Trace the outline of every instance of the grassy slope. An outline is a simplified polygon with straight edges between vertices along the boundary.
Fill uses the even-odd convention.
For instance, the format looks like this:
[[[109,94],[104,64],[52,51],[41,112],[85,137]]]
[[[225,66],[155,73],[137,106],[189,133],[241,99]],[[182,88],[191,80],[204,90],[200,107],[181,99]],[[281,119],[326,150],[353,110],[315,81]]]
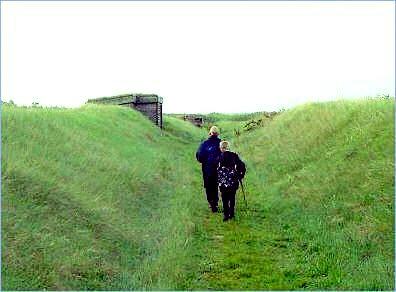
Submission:
[[[202,243],[209,241],[210,245],[196,244],[201,253],[206,255],[200,266],[202,277],[195,283],[195,287],[221,290],[226,289],[286,290],[299,289],[360,289],[373,290],[394,289],[394,102],[389,100],[363,100],[356,101],[307,104],[286,112],[265,127],[234,139],[233,146],[247,163],[248,169],[246,180],[248,207],[246,211],[240,190],[236,222],[219,225],[221,214],[205,220],[208,228],[199,230],[198,237]]]
[[[249,113],[233,114],[213,113],[208,114],[204,115],[204,120],[210,123],[222,122],[227,121],[238,121],[240,122],[255,118],[259,116],[262,116],[263,113],[259,112],[254,112],[256,113]]]
[[[165,119],[165,130],[161,135],[161,131],[139,113],[125,108],[89,105],[76,110],[2,107],[2,267],[3,289],[105,289],[109,290],[126,289],[162,289],[175,288],[182,289],[188,285],[186,275],[190,272],[190,260],[191,240],[196,224],[192,220],[194,214],[200,211],[201,199],[196,193],[200,186],[199,166],[195,163],[194,152],[203,132],[190,125],[170,117]],[[191,144],[182,143],[187,136]]]
[[[219,113],[201,114],[196,114],[203,117],[204,123],[203,128],[208,131],[212,125],[218,125],[222,135],[221,135],[223,139],[231,139],[235,135],[235,131],[238,130],[242,132],[247,122],[251,120],[256,120],[260,117],[266,121],[270,119],[264,116],[260,111],[255,113],[235,114],[223,114]],[[169,114],[166,116],[170,116],[182,119],[184,115],[182,114]]]
[[[127,109],[112,107],[89,106],[75,110],[28,109],[3,107],[2,128],[2,171],[3,289],[206,289],[370,289],[393,289],[393,255],[394,129],[393,102],[376,100],[305,105],[284,113],[260,129],[234,137],[233,130],[244,123],[239,120],[217,121],[225,139],[232,139],[232,144],[249,166],[246,181],[248,207],[246,211],[240,192],[236,221],[221,223],[222,214],[210,214],[201,195],[201,176],[194,155],[198,143],[206,134],[187,123],[172,117],[165,117],[165,130],[160,137],[160,131],[138,113]]]

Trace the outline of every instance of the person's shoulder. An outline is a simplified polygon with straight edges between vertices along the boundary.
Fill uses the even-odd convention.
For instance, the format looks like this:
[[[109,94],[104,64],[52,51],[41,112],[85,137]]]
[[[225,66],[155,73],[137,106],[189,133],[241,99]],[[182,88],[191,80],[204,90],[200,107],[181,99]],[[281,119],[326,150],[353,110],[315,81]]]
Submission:
[[[221,142],[221,139],[217,136],[211,136],[206,140],[210,141]]]
[[[207,140],[210,145],[216,146],[220,144],[221,140],[216,138],[210,138]]]
[[[230,152],[233,154],[231,154],[233,158],[237,160],[241,160],[239,156],[236,152]]]
[[[204,139],[206,140],[202,140],[201,144],[204,145],[202,144],[206,144],[210,142],[210,140],[208,139]]]

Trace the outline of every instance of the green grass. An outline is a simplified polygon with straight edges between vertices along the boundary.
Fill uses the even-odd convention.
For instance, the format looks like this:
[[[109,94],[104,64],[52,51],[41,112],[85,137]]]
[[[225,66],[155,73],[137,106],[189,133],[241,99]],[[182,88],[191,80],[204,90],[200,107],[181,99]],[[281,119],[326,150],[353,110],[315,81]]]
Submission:
[[[207,114],[197,114],[198,116],[202,116],[204,121],[202,128],[208,132],[211,126],[215,125],[219,127],[222,139],[232,139],[236,134],[236,132],[242,133],[246,131],[247,127],[246,126],[249,122],[254,121],[262,120],[264,124],[271,120],[267,115],[270,115],[270,113],[262,112],[258,112],[254,113],[230,114],[213,113]],[[177,118],[182,121],[184,114],[169,114],[166,116]]]
[[[314,289],[373,290],[393,290],[394,286],[394,102],[389,100],[361,100],[306,104],[284,113],[262,128],[234,139],[234,147],[246,162],[248,170],[246,179],[248,210],[245,206],[240,191],[236,221],[219,226],[221,215],[207,220],[207,228],[198,234],[202,241],[208,241],[209,245],[202,247],[201,254],[208,254],[200,269],[203,275],[196,287],[220,290],[247,289],[260,290],[310,290]]]
[[[87,105],[79,109],[24,108],[6,105],[2,109],[2,290],[209,290],[394,290],[394,101],[387,99],[365,100],[306,104],[284,112],[251,131],[243,131],[243,126],[252,119],[261,119],[264,115],[214,115],[223,139],[230,140],[232,149],[237,151],[248,167],[245,181],[247,209],[239,190],[235,221],[223,223],[221,213],[211,215],[204,198],[199,164],[195,160],[195,152],[199,144],[207,135],[207,125],[200,129],[175,117],[165,115],[163,132],[135,110],[114,106]],[[240,136],[234,136],[239,128]]]
[[[2,132],[3,143],[2,152],[2,264],[3,290],[48,289],[54,290],[79,289],[128,289],[185,288],[184,265],[189,260],[188,255],[195,224],[193,215],[199,210],[201,196],[194,191],[200,188],[200,173],[193,154],[203,133],[195,127],[166,118],[164,133],[136,111],[117,107],[89,105],[77,110],[9,107],[3,105]],[[190,144],[180,143],[184,135],[188,135]],[[178,136],[170,135],[177,129]]]
[[[208,123],[212,123],[228,121],[240,122],[255,118],[256,117],[261,116],[265,113],[263,112],[257,112],[253,113],[243,113],[237,114],[239,113],[230,114],[216,113],[212,113],[204,115],[204,120],[208,122]]]

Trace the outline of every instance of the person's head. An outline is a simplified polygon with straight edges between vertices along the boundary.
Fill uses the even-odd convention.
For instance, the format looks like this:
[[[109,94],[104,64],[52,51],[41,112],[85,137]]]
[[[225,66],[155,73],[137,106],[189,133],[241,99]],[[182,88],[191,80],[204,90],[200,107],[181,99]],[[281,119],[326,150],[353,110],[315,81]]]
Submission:
[[[212,126],[209,131],[209,135],[212,136],[218,136],[219,134],[219,130],[217,126]]]
[[[221,152],[225,152],[225,151],[229,150],[229,142],[227,141],[221,141],[220,144],[220,150]]]

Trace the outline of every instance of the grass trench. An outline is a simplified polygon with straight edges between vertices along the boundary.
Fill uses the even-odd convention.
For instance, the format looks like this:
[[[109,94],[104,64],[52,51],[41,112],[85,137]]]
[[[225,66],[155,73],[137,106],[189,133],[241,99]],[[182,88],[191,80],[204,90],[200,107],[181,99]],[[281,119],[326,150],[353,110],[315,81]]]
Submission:
[[[245,290],[310,290],[319,289],[394,290],[394,101],[374,99],[367,100],[307,104],[285,112],[263,122],[253,130],[245,131],[243,125],[259,115],[239,115],[234,119],[228,115],[215,115],[223,135],[246,163],[248,170],[245,181],[247,209],[239,189],[235,221],[223,223],[221,213],[211,214],[203,196],[200,168],[194,156],[198,144],[206,135],[206,129],[201,130],[177,118],[165,116],[164,131],[159,130],[139,113],[125,108],[91,105],[72,110],[2,106],[2,290],[46,289],[57,290]]]

